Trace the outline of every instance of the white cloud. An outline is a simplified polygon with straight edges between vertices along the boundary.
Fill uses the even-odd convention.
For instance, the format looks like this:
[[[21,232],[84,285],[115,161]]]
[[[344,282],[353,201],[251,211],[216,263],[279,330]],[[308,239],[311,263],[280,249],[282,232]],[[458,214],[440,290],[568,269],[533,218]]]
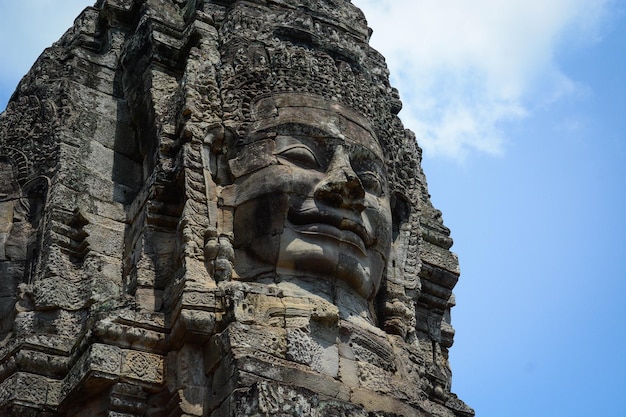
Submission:
[[[600,24],[611,0],[353,0],[364,12],[374,30],[371,44],[386,56],[392,75],[392,82],[400,91],[405,107],[401,115],[405,125],[415,131],[419,141],[431,156],[440,155],[461,159],[471,151],[499,154],[505,150],[507,124],[528,117],[534,108],[545,105],[582,88],[561,69],[555,58],[556,52],[568,42],[582,43],[599,39]]]
[[[600,22],[612,0],[352,0],[363,9],[374,32],[372,44],[385,55],[392,73],[392,81],[400,91],[405,107],[401,115],[406,126],[414,130],[429,156],[442,155],[460,159],[469,152],[502,153],[505,148],[507,124],[527,117],[536,107],[547,106],[563,97],[585,89],[560,69],[554,52],[571,43],[596,42],[601,34]],[[20,79],[28,70],[42,50],[60,37],[83,7],[93,4],[95,0],[21,0],[0,2],[0,89],[0,98],[3,102]]]

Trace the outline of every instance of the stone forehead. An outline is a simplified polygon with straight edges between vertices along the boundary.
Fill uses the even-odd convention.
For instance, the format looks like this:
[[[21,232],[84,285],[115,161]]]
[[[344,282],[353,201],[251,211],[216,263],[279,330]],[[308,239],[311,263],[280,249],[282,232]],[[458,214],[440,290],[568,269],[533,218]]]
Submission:
[[[364,147],[384,161],[383,151],[370,123],[365,117],[352,109],[340,103],[325,99],[317,96],[300,94],[279,94],[257,100],[252,107],[252,120],[251,131],[267,130],[280,125],[294,123],[311,126],[326,132],[335,137]]]
[[[360,10],[347,0],[308,1],[304,0],[284,0],[278,5],[271,2],[238,2],[228,10],[220,27],[221,54],[223,65],[220,70],[224,101],[229,104],[223,116],[226,125],[240,135],[245,134],[255,120],[252,107],[258,96],[295,93],[317,95],[330,102],[339,102],[369,119],[368,131],[374,128],[378,142],[384,149],[395,148],[390,138],[399,106],[399,98],[389,84],[387,68],[383,57],[368,45],[369,33],[365,19]],[[348,117],[352,122],[359,118]]]

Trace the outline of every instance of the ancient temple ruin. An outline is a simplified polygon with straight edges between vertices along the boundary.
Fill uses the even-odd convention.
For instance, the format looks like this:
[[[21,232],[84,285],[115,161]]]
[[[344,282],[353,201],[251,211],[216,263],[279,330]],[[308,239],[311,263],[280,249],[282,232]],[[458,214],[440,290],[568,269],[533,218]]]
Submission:
[[[453,342],[450,312],[459,271],[448,230],[431,204],[415,137],[396,117],[402,106],[382,56],[368,45],[370,32],[362,12],[348,0],[102,0],[84,10],[60,40],[43,53],[19,85],[0,121],[0,416],[87,417],[256,416],[471,417],[475,413],[452,393],[448,352]]]

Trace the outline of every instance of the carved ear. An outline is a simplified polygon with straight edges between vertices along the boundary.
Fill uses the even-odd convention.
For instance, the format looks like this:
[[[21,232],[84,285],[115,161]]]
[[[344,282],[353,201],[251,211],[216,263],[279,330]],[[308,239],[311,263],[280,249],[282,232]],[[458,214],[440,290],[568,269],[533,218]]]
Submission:
[[[220,123],[209,128],[207,134],[204,139],[205,151],[205,162],[204,160],[205,167],[210,172],[214,182],[219,185],[226,185],[232,183],[233,177],[228,164],[228,160],[237,146],[238,136],[234,131]]]
[[[392,217],[392,245],[399,237],[402,226],[408,224],[410,216],[410,205],[407,198],[402,194],[398,192],[394,192],[391,197],[390,202]]]
[[[412,292],[419,291],[419,283],[416,271],[409,273],[406,268],[408,259],[415,259],[411,244],[416,231],[412,229],[411,221],[411,212],[412,208],[408,198],[402,193],[397,191],[392,193],[390,201],[392,216],[392,239],[390,255],[387,264],[384,284],[379,294],[380,318],[381,327],[389,333],[399,335],[405,338],[410,337],[413,332],[415,319]]]

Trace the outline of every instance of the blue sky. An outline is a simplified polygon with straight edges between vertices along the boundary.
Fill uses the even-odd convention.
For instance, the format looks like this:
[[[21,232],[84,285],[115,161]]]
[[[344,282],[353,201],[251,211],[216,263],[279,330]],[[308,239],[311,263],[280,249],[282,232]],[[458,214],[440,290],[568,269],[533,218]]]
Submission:
[[[626,417],[626,179],[626,3],[622,0],[412,0],[352,0],[363,9],[374,32],[371,43],[387,57],[394,85],[399,88],[405,106],[401,116],[406,126],[414,130],[424,151],[424,165],[434,203],[442,212],[455,240],[454,250],[460,257],[462,276],[456,289],[457,305],[452,314],[457,334],[452,350],[453,390],[483,417]],[[43,49],[57,39],[90,0],[23,0],[0,3],[0,108],[4,108],[17,83]]]

